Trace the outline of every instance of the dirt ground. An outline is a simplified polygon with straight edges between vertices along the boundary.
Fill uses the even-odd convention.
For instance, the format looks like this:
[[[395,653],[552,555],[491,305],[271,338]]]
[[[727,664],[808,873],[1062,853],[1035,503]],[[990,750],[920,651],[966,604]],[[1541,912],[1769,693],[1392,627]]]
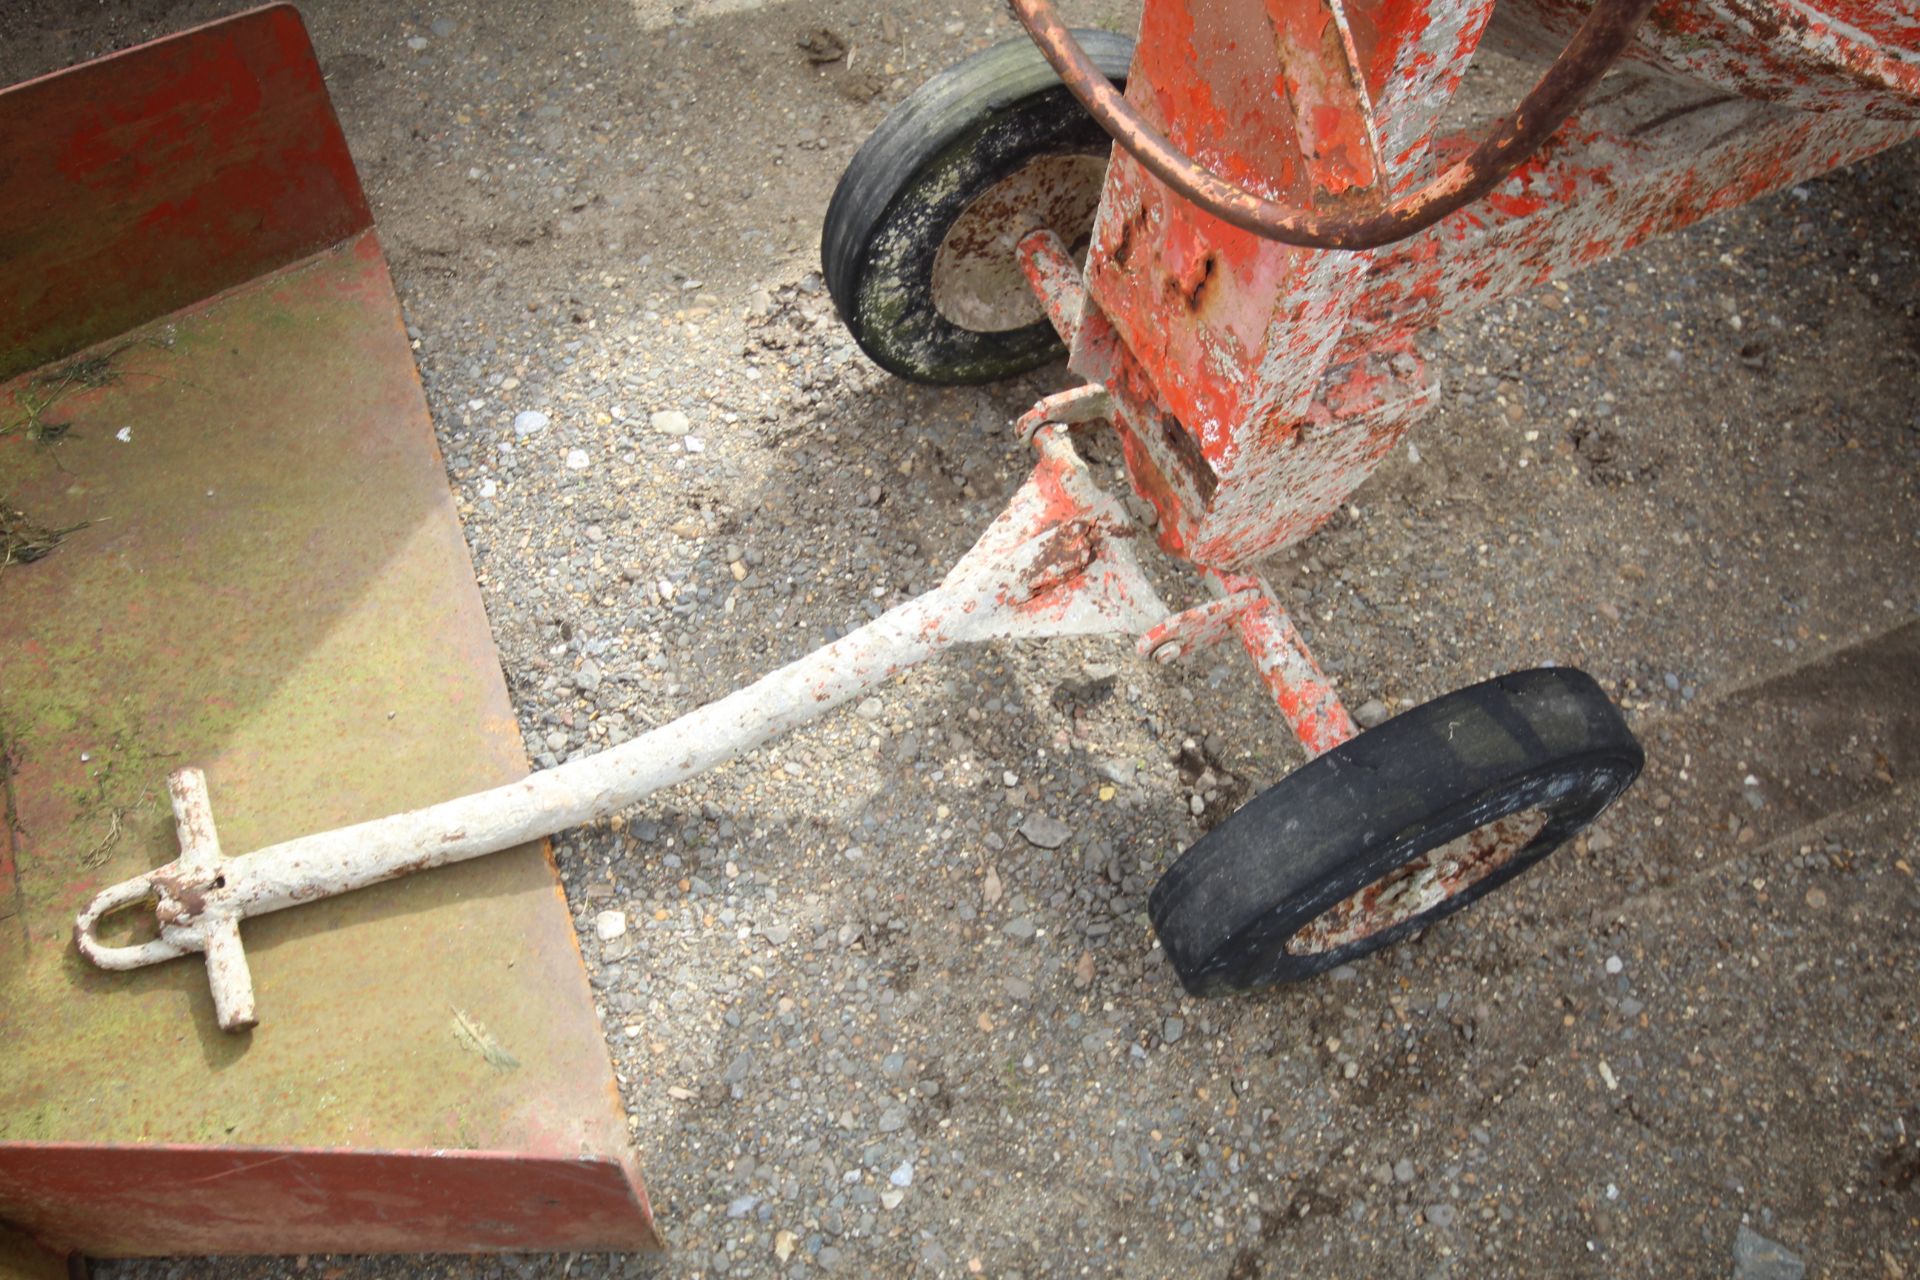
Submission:
[[[1494,673],[1553,661],[1586,668],[1624,705],[1649,754],[1646,776],[1598,828],[1486,903],[1330,978],[1246,999],[1189,1001],[1152,945],[1143,904],[1154,878],[1200,831],[1303,759],[1243,662],[1222,649],[1189,669],[1152,669],[1115,641],[994,645],[945,658],[766,751],[556,843],[651,1194],[673,1251],[667,1257],[235,1259],[96,1264],[105,1278],[910,1275],[1761,1276],[1742,1233],[1779,1243],[1816,1276],[1920,1277],[1920,886],[1920,493],[1920,151],[1912,146],[1754,204],[1429,337],[1444,400],[1328,530],[1268,567],[1349,700],[1405,708]],[[1024,474],[1010,420],[1067,376],[1061,368],[976,391],[914,389],[874,370],[841,332],[817,275],[818,224],[842,167],[889,107],[936,70],[1014,32],[996,5],[555,0],[539,6],[317,0],[303,6],[386,244],[529,752],[543,767],[667,721],[935,583]],[[11,82],[242,7],[200,0],[14,1],[0,21],[0,79]],[[1034,813],[1071,832],[1049,851],[1017,834]],[[825,27],[848,53],[817,67],[800,44]],[[1128,30],[1127,5],[1090,5],[1076,17]],[[686,414],[688,437],[653,430],[659,412]],[[596,940],[603,911],[624,913],[625,935]]]

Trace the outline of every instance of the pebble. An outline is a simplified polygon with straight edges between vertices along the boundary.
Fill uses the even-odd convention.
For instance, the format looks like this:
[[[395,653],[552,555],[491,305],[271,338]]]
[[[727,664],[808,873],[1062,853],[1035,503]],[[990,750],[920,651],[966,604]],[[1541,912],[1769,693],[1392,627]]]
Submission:
[[[1035,813],[1029,815],[1021,825],[1018,832],[1035,847],[1050,850],[1058,848],[1072,836],[1072,829],[1063,822],[1049,815]]]
[[[537,433],[547,428],[550,422],[549,416],[537,410],[524,410],[516,414],[513,423],[513,429],[517,436],[526,437]]]
[[[1393,1164],[1392,1173],[1395,1181],[1402,1184],[1411,1183],[1415,1177],[1415,1169],[1410,1159],[1403,1158]]]
[[[902,1163],[890,1174],[889,1181],[894,1187],[905,1188],[910,1186],[913,1180],[914,1172],[914,1167],[910,1160]]]
[[[1009,921],[1003,925],[1003,932],[1016,939],[1025,940],[1033,938],[1036,933],[1036,925],[1029,917],[1020,917]]]
[[[877,1126],[879,1132],[884,1133],[896,1132],[904,1128],[907,1123],[907,1114],[904,1107],[896,1105],[887,1109],[881,1114]]]
[[[1428,1224],[1444,1229],[1454,1226],[1456,1211],[1453,1206],[1444,1203],[1427,1206],[1425,1214]]]
[[[659,433],[671,436],[685,436],[690,430],[690,420],[685,413],[675,410],[654,411],[650,416],[649,422],[652,429]]]
[[[589,457],[585,450],[576,448],[569,450],[564,463],[569,470],[585,470],[590,464]]]
[[[1358,707],[1353,714],[1354,721],[1361,729],[1370,729],[1378,726],[1390,718],[1390,711],[1380,699],[1369,699]]]
[[[595,929],[597,937],[603,942],[612,940],[625,934],[629,925],[625,913],[619,910],[610,909],[601,911],[595,916]]]
[[[863,719],[871,721],[877,719],[882,715],[884,708],[880,699],[876,697],[868,697],[859,704],[855,713]]]
[[[1624,963],[1618,955],[1610,955],[1604,963],[1605,972],[1610,975],[1618,975],[1623,971]]]
[[[1733,1250],[1733,1280],[1804,1280],[1807,1269],[1804,1261],[1780,1244],[1754,1232],[1742,1223],[1737,1230]]]
[[[1164,1019],[1162,1027],[1162,1038],[1164,1042],[1169,1044],[1176,1043],[1183,1038],[1185,1031],[1185,1025],[1183,1019],[1176,1017],[1169,1017]]]
[[[430,24],[430,30],[434,36],[444,38],[452,35],[458,29],[458,24],[453,18],[439,17],[432,20]]]
[[[722,1076],[723,1083],[736,1084],[742,1082],[752,1070],[755,1061],[753,1053],[749,1050],[740,1050],[729,1063]]]
[[[418,36],[408,38],[405,42],[407,47],[414,51],[421,51],[426,49],[429,45],[428,39]]]

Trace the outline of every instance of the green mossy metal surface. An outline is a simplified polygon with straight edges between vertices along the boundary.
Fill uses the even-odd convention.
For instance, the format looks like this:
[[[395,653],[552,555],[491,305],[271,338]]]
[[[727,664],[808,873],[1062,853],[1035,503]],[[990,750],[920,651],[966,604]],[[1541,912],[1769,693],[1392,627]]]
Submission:
[[[263,1025],[243,1036],[216,1030],[203,964],[195,957],[129,973],[100,972],[80,960],[68,936],[74,914],[97,890],[176,856],[163,778],[181,764],[206,769],[223,846],[231,854],[520,777],[525,761],[379,246],[370,231],[318,257],[115,340],[101,385],[70,386],[42,417],[71,424],[57,443],[34,442],[21,427],[20,395],[64,374],[60,365],[0,385],[0,494],[49,528],[89,522],[41,561],[0,566],[0,731],[11,766],[13,884],[0,874],[0,1054],[0,1142],[201,1143],[315,1147],[468,1148],[621,1158],[626,1148],[621,1112],[559,885],[539,848],[515,850],[244,924]],[[493,1065],[460,1030],[461,1017],[483,1028],[519,1066]]]

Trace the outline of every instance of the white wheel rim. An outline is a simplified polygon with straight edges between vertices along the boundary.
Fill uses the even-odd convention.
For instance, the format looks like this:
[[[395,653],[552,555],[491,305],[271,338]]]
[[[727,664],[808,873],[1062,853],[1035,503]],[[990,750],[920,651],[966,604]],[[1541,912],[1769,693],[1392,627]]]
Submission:
[[[976,197],[950,226],[937,252],[932,273],[932,296],[937,313],[954,325],[973,332],[996,333],[1028,327],[1045,315],[1022,271],[1014,248],[1022,237],[1039,227],[1053,229],[1072,250],[1088,239],[1100,197],[1108,157],[1104,154],[1041,155]]]

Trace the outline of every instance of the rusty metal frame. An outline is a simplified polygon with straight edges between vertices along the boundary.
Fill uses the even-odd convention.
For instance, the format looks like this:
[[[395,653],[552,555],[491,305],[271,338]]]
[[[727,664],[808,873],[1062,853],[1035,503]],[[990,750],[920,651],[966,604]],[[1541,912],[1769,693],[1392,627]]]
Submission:
[[[1894,0],[1827,0],[1846,16],[1815,20],[1782,11],[1778,37],[1736,70],[1699,50],[1752,51],[1745,12],[1761,0],[1662,0],[1628,47],[1629,62],[1484,198],[1387,247],[1334,254],[1264,240],[1185,198],[1121,146],[1115,148],[1079,294],[1047,302],[1051,314],[1070,313],[1071,368],[1108,394],[1134,489],[1155,508],[1161,547],[1194,565],[1233,572],[1307,537],[1341,506],[1438,396],[1415,341],[1445,318],[1523,291],[1727,207],[1893,145],[1920,132],[1920,62]],[[1257,0],[1149,0],[1127,85],[1133,109],[1210,168],[1317,209],[1341,213],[1374,188],[1399,190],[1472,150],[1473,142],[1443,128],[1443,114],[1496,11],[1490,0],[1377,0],[1366,5]],[[1516,27],[1546,42],[1586,13],[1565,0],[1503,0],[1502,44],[1517,44]],[[1046,295],[1061,295],[1058,266],[1032,256],[1033,237],[1020,246],[1030,274],[1045,269]]]
[[[1333,209],[1302,208],[1274,201],[1218,175],[1172,145],[1164,134],[1138,112],[1088,58],[1049,0],[1008,0],[1017,18],[1070,90],[1126,152],[1180,196],[1231,225],[1264,239],[1297,247],[1327,250],[1375,249],[1419,233],[1492,191],[1554,134],[1623,53],[1656,0],[1595,0],[1573,37],[1525,98],[1467,155],[1416,190],[1393,197],[1366,95],[1351,27],[1341,0],[1325,0],[1319,46],[1328,62],[1338,64],[1343,87],[1362,110],[1334,113],[1351,127],[1342,141],[1372,153],[1364,161],[1365,182],[1323,192],[1338,199]]]

